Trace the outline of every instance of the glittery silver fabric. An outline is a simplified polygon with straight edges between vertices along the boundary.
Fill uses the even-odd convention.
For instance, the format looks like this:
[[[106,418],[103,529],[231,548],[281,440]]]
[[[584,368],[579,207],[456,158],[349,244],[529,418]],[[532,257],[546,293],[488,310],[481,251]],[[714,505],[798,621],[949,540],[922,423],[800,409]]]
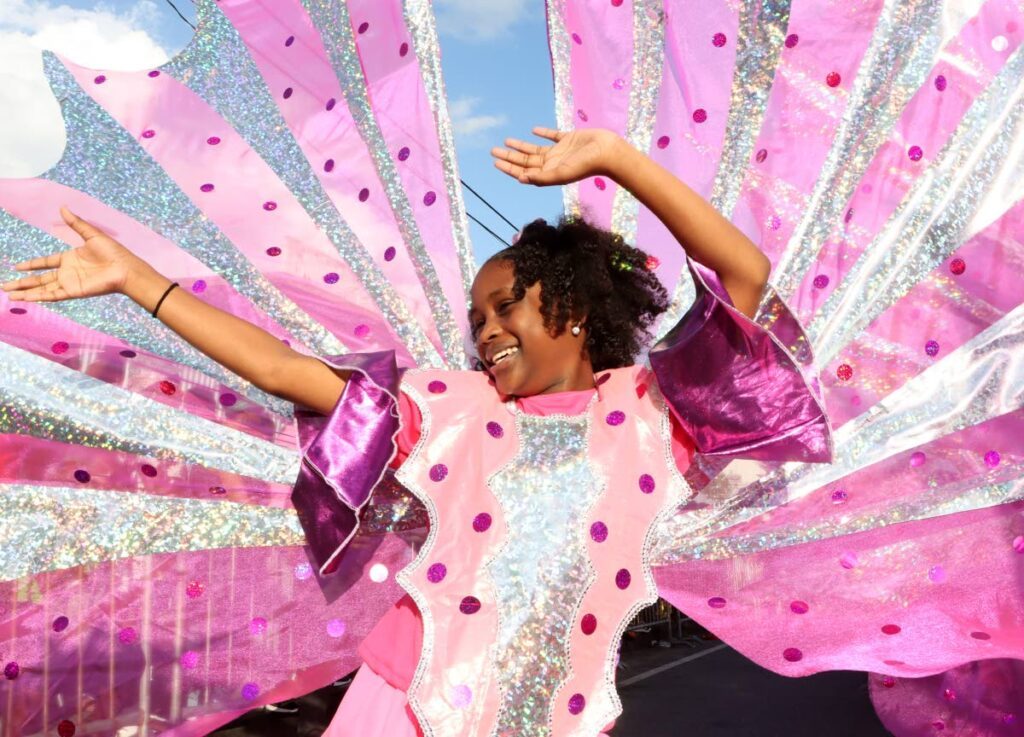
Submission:
[[[555,118],[558,129],[563,131],[572,130],[575,126],[573,95],[570,75],[571,59],[570,36],[565,24],[565,8],[567,0],[546,0],[546,11],[549,43],[551,52],[555,99]],[[568,214],[579,215],[579,183],[572,183],[562,187],[564,211]]]
[[[604,488],[589,464],[587,442],[589,414],[576,417],[552,416],[544,417],[516,414],[520,448],[516,457],[489,479],[489,487],[499,501],[509,533],[502,547],[484,567],[494,581],[501,621],[494,650],[501,681],[501,702],[494,734],[549,735],[550,696],[568,673],[569,633],[586,589],[595,576],[585,545],[585,525],[590,507],[600,498]],[[566,503],[566,489],[573,489],[573,504]]]

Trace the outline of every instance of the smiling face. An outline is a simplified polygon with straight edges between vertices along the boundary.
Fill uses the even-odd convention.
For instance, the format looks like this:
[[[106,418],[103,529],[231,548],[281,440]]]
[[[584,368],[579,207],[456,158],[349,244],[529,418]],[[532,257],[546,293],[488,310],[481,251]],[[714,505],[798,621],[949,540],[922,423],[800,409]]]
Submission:
[[[577,337],[568,328],[557,336],[546,328],[541,310],[541,286],[540,281],[527,288],[522,298],[517,300],[514,292],[515,274],[511,263],[501,258],[486,262],[478,273],[471,289],[472,306],[469,317],[478,356],[495,382],[497,390],[503,395],[522,396],[586,389],[594,386],[593,370],[589,359],[584,355],[585,325]]]

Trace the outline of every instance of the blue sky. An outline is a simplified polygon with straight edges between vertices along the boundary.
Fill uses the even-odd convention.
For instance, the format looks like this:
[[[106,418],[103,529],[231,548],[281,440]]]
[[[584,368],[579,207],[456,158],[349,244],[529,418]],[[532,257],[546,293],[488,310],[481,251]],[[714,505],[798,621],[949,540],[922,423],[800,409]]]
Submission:
[[[456,123],[456,140],[461,177],[519,227],[537,217],[556,218],[562,210],[560,189],[520,185],[494,168],[488,150],[508,136],[529,138],[532,125],[554,126],[554,104],[543,0],[434,0],[442,47],[442,62],[451,110]],[[0,90],[11,99],[0,99],[0,108],[21,110],[12,120],[0,121],[0,176],[28,176],[40,173],[58,159],[63,143],[52,100],[40,99],[49,93],[36,87],[38,47],[51,48],[87,66],[128,69],[149,67],[153,55],[174,54],[188,43],[193,31],[179,18],[166,0],[5,0],[0,6]],[[514,231],[473,196],[464,191],[468,211],[508,241]],[[501,245],[481,228],[471,222],[471,233],[478,262],[494,252]],[[195,22],[192,0],[172,0],[189,21]]]

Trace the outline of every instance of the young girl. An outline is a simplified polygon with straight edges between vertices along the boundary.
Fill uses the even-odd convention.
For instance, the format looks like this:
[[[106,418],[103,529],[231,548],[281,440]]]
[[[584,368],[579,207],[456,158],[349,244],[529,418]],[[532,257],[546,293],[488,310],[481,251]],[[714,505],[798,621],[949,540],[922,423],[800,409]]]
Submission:
[[[577,218],[528,224],[516,243],[485,262],[473,282],[470,324],[481,372],[398,371],[392,353],[321,357],[298,354],[268,334],[187,294],[96,228],[63,209],[62,216],[86,240],[81,247],[16,265],[49,272],[2,285],[13,300],[52,301],[119,292],[127,294],[204,353],[265,391],[294,402],[305,453],[292,498],[322,575],[338,571],[376,485],[390,470],[426,506],[431,530],[418,555],[397,577],[407,593],[359,648],[365,661],[327,735],[597,735],[622,711],[614,689],[615,658],[621,633],[634,614],[657,597],[650,568],[652,527],[691,493],[683,477],[693,453],[819,461],[829,459],[828,424],[802,373],[778,342],[751,321],[766,286],[770,263],[754,244],[679,180],[608,130],[534,131],[552,146],[510,140],[492,151],[498,168],[524,183],[555,186],[598,175],[614,180],[658,216],[686,250],[699,292],[695,305],[650,357],[650,367],[633,365],[667,299],[643,252]]]

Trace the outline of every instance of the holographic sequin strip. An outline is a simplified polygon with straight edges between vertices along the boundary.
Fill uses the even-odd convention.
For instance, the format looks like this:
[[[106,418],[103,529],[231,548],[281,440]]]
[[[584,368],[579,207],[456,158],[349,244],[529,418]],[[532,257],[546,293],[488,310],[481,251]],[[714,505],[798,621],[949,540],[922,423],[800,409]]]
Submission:
[[[912,379],[860,416],[844,424],[834,433],[835,453],[832,464],[789,463],[766,475],[764,465],[751,463],[745,473],[729,473],[731,467],[700,493],[703,497],[720,499],[702,510],[683,510],[659,529],[659,561],[676,550],[692,549],[720,530],[759,515],[784,502],[798,499],[871,465],[944,436],[1000,416],[1024,406],[1024,305],[1020,305],[998,322]]]
[[[107,295],[98,299],[79,299],[37,304],[42,307],[86,327],[114,336],[143,349],[205,374],[284,417],[291,418],[293,405],[262,391],[216,363],[181,339],[171,330],[124,295]],[[51,253],[66,251],[67,244],[0,209],[0,243],[4,243],[4,260],[14,263]],[[11,270],[9,278],[14,279],[25,274]]]
[[[944,42],[955,35],[967,15],[967,6],[976,2],[965,3],[947,18],[942,4],[927,0],[888,0],[884,6],[846,102],[844,115],[804,212],[775,268],[772,280],[783,299],[791,296],[817,258],[820,250],[833,228],[839,223],[852,193],[880,147],[887,141],[896,122],[907,104],[926,79]]]
[[[965,240],[978,213],[1001,213],[1014,204],[1011,195],[1024,163],[1024,46],[1017,50],[986,89],[975,101],[938,157],[915,184],[877,236],[829,298],[807,330],[822,366],[830,362],[850,341],[922,279]]]
[[[300,546],[305,542],[295,511],[228,502],[177,499],[147,494],[92,489],[11,484],[0,484],[0,538],[5,542],[0,548],[0,581],[8,581],[39,573],[129,557],[233,547]]]
[[[406,245],[427,299],[441,339],[446,367],[461,367],[466,359],[462,335],[452,317],[453,306],[449,305],[418,229],[413,212],[380,129],[375,120],[372,107],[367,95],[363,73],[352,31],[347,5],[337,0],[302,0],[303,5],[320,32],[332,65],[336,72],[350,110],[362,137],[372,155],[380,181],[386,192],[400,232]]]
[[[126,452],[167,460],[177,460],[279,483],[291,484],[297,476],[299,460],[294,451],[151,400],[0,341],[0,364],[5,368],[0,374],[0,432],[24,434],[74,445]]]
[[[665,16],[661,0],[633,0],[633,49],[632,72],[630,78],[630,97],[626,138],[638,151],[649,152],[651,143],[663,70],[664,50]],[[612,206],[611,229],[629,243],[636,243],[639,202],[625,187],[617,187]]]
[[[743,0],[740,7],[736,59],[725,138],[710,198],[711,203],[725,218],[730,218],[737,201],[749,164],[751,152],[762,124],[789,20],[791,0]],[[655,332],[659,341],[675,326],[692,303],[696,289],[684,266],[668,309],[662,316]]]
[[[569,131],[575,128],[573,109],[573,96],[571,80],[571,51],[568,31],[565,25],[566,0],[546,0],[549,45],[551,54],[555,100],[556,125],[560,131]],[[578,182],[562,186],[563,206],[566,214],[578,215],[580,210]]]
[[[433,112],[440,145],[441,159],[450,209],[453,237],[459,262],[468,311],[470,290],[477,269],[469,234],[469,228],[459,174],[452,124],[449,112],[441,65],[441,54],[434,15],[429,0],[406,0],[404,7],[406,24],[410,31],[416,56],[430,105]]]
[[[494,646],[495,668],[500,680],[501,699],[494,734],[549,735],[550,696],[568,675],[570,633],[579,603],[595,576],[581,532],[590,509],[605,489],[590,465],[587,441],[589,413],[578,417],[551,416],[537,417],[516,413],[517,433],[521,440],[518,456],[489,478],[489,487],[500,504],[509,533],[501,548],[484,568],[495,583],[500,615],[498,638]],[[565,490],[574,489],[574,504],[565,504]]]
[[[440,357],[400,296],[344,221],[322,186],[272,98],[247,48],[230,22],[213,3],[201,2],[197,4],[198,25],[190,46],[160,69],[181,82],[205,101],[235,129],[286,185],[310,217],[336,248],[339,255],[373,299],[384,317],[420,366],[440,366]],[[269,314],[283,324],[283,315],[268,310]]]
[[[128,215],[171,241],[206,264],[255,305],[274,317],[289,332],[312,350],[323,355],[348,352],[340,341],[269,282],[234,245],[219,232],[167,175],[114,120],[80,89],[70,74],[52,54],[44,53],[44,68],[56,95],[61,102],[69,140],[61,161],[42,177],[79,190]]]

